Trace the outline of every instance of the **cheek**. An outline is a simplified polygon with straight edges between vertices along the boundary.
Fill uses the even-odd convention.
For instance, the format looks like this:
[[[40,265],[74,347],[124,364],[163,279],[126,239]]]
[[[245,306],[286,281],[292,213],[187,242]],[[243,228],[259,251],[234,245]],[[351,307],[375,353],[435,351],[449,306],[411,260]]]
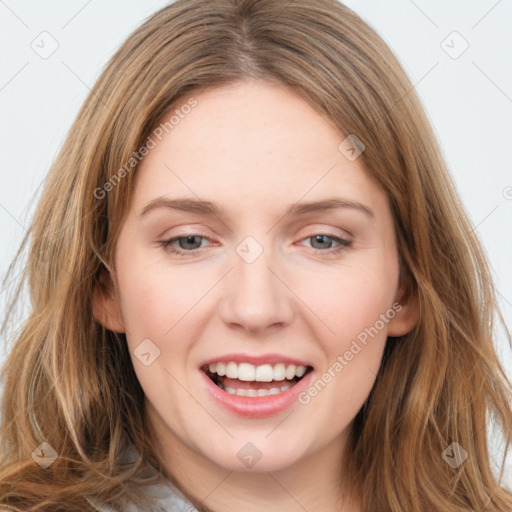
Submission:
[[[316,369],[316,379],[311,386],[299,399],[299,403],[311,406],[316,416],[329,424],[333,435],[343,426],[347,426],[365,402],[373,386],[381,363],[383,351],[387,340],[387,331],[389,322],[394,316],[393,304],[395,291],[394,284],[394,270],[388,273],[379,271],[357,271],[353,268],[344,275],[338,274],[340,279],[337,285],[332,280],[328,292],[321,292],[317,287],[310,298],[316,310],[330,330],[321,322],[315,322],[315,337],[322,346],[325,357],[323,364]]]
[[[318,384],[314,386],[305,394],[303,403],[316,402],[317,412],[336,419],[336,425],[348,423],[355,415],[367,398],[372,388],[381,363],[383,351],[386,343],[388,326],[395,313],[392,307],[395,298],[398,273],[398,262],[381,257],[376,257],[371,261],[367,261],[363,264],[347,266],[328,276],[322,276],[310,290],[309,297],[312,307],[323,322],[315,321],[314,336],[322,346],[325,357],[317,372]],[[332,404],[342,404],[333,416]]]
[[[120,307],[127,331],[127,336],[131,344],[135,345],[138,341],[147,338],[153,340],[159,347],[167,335],[198,299],[199,290],[197,286],[184,278],[183,273],[178,270],[171,272],[162,255],[148,259],[148,254],[141,251],[133,250],[127,253],[130,256],[123,256],[121,243],[117,267],[118,271],[118,281],[121,292]]]
[[[373,268],[366,266],[363,268],[347,267],[335,273],[328,273],[315,279],[314,286],[310,286],[301,293],[308,298],[307,303],[318,318],[317,322],[325,334],[320,338],[345,342],[354,338],[366,328],[373,326],[379,319],[392,306],[396,292],[396,277],[398,270],[392,267],[385,271],[377,266]]]
[[[121,308],[128,334],[134,339],[140,337],[150,337],[158,338],[172,327],[172,316],[168,313],[173,309],[168,306],[177,299],[173,295],[173,289],[170,287],[165,287],[162,282],[158,283],[151,282],[153,278],[149,276],[146,280],[143,275],[139,276],[124,283],[123,292],[121,296]],[[123,283],[119,284],[122,288]]]

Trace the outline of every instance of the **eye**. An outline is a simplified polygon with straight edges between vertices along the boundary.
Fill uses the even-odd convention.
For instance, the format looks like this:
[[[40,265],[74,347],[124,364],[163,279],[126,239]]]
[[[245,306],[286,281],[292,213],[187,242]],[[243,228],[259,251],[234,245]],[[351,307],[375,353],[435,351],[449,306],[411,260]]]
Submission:
[[[334,235],[322,234],[317,234],[306,238],[303,240],[312,240],[312,245],[315,250],[319,252],[323,252],[328,253],[335,254],[352,245],[352,241],[347,240],[343,238]],[[332,245],[334,241],[338,245],[333,248]],[[314,247],[313,243],[314,244],[319,244],[321,247]]]
[[[181,237],[177,237],[161,242],[161,244],[167,252],[178,255],[183,256],[194,256],[196,251],[201,248],[201,240],[207,240],[206,237],[196,234],[191,234]],[[174,246],[177,242],[178,247]]]
[[[168,253],[185,257],[193,257],[198,256],[204,246],[202,246],[202,241],[208,240],[207,237],[197,234],[189,234],[184,236],[172,238],[159,243]],[[335,254],[352,245],[352,241],[333,235],[323,234],[315,234],[302,240],[312,240],[312,247],[317,253]],[[333,243],[338,244],[332,248]],[[318,244],[321,247],[313,247]]]

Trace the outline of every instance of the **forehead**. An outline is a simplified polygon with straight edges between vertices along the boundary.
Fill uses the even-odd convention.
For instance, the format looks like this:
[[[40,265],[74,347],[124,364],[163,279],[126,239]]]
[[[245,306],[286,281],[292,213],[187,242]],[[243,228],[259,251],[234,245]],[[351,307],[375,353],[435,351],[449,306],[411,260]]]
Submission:
[[[162,121],[166,122],[174,115],[171,129],[169,124],[138,169],[135,199],[137,209],[143,208],[147,202],[163,194],[209,198],[213,197],[224,207],[223,203],[244,202],[248,208],[270,208],[280,203],[280,197],[288,205],[303,198],[311,201],[339,194],[346,195],[349,200],[366,202],[371,209],[377,199],[378,187],[369,178],[361,158],[351,161],[339,151],[339,146],[346,136],[289,87],[258,81],[240,82],[206,90],[181,99]],[[192,108],[182,107],[191,103],[191,97],[196,105]]]
[[[166,139],[176,153],[185,144],[195,144],[194,153],[201,155],[213,153],[218,157],[221,153],[228,154],[231,160],[237,159],[246,162],[252,157],[260,158],[272,154],[275,160],[281,156],[296,159],[298,155],[312,160],[327,154],[336,157],[338,152],[337,147],[343,135],[333,127],[333,123],[315,111],[313,107],[287,86],[260,81],[240,82],[206,90],[194,96],[197,104],[172,130],[172,136]],[[181,109],[189,98],[183,98],[173,109],[170,115]]]

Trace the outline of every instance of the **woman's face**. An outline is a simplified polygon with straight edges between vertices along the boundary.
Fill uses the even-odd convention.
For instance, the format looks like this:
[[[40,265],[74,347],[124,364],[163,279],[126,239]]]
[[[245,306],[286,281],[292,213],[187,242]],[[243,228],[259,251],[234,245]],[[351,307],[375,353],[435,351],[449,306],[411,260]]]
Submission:
[[[96,317],[110,329],[125,332],[137,376],[147,398],[148,418],[165,450],[193,454],[198,460],[234,471],[283,469],[316,457],[339,457],[351,424],[372,389],[388,335],[399,336],[410,330],[415,319],[410,307],[400,301],[398,257],[392,216],[387,197],[366,172],[356,144],[352,152],[346,138],[301,98],[286,88],[256,81],[210,89],[194,96],[193,108],[181,108],[190,98],[177,105],[174,121],[152,135],[151,148],[138,170],[135,193],[117,243],[115,261],[119,303],[106,298],[95,300]]]

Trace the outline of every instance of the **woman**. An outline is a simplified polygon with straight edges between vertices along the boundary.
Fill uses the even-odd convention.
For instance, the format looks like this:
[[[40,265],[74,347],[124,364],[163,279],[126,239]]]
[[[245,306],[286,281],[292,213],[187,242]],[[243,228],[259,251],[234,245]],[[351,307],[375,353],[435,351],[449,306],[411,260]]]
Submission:
[[[131,35],[100,77],[75,122],[51,172],[29,233],[33,244],[26,271],[33,308],[4,367],[4,381],[0,502],[11,510],[147,510],[159,506],[196,510],[338,510],[346,512],[511,510],[512,498],[492,472],[486,438],[488,412],[500,424],[508,447],[511,431],[510,386],[493,347],[493,319],[499,315],[488,268],[476,237],[456,195],[427,118],[408,78],[383,40],[351,10],[332,0],[308,0],[299,2],[182,0],[163,8]]]

